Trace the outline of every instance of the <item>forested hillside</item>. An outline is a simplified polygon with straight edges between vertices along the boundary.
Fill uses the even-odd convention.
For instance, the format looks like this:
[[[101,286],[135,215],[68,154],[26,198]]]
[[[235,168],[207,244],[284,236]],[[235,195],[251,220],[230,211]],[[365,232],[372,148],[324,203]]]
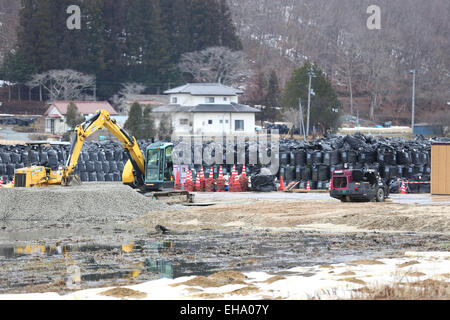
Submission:
[[[155,93],[195,78],[181,74],[179,64],[182,54],[218,46],[241,50],[247,55],[250,68],[240,70],[248,79],[242,84],[248,88],[245,103],[262,104],[267,94],[269,77],[283,89],[294,71],[308,61],[318,66],[330,79],[346,112],[377,120],[392,120],[406,124],[411,115],[412,69],[417,70],[416,113],[419,119],[427,120],[430,114],[446,111],[450,84],[450,26],[449,22],[450,2],[446,0],[379,0],[381,30],[368,30],[367,21],[371,15],[367,8],[374,3],[368,0],[101,0],[0,0],[0,61],[6,60],[0,78],[24,85],[31,75],[54,69],[73,69],[96,77],[96,93],[98,98],[108,99],[119,91],[124,83],[133,82],[146,85],[146,93]],[[79,5],[82,13],[81,30],[70,30],[66,27],[67,7],[72,4]],[[19,16],[20,3],[24,5]]]
[[[29,75],[55,69],[72,69],[88,74],[96,76],[97,88],[97,96],[101,98],[110,98],[125,82],[134,82],[141,83],[147,87],[148,92],[162,91],[183,81],[176,67],[181,54],[204,49],[213,46],[224,46],[233,49],[241,49],[241,42],[236,36],[226,0],[91,0],[87,1],[75,0],[24,0],[20,16],[20,24],[18,31],[17,51],[5,58],[5,63],[11,66],[3,77],[18,83],[25,83]],[[66,26],[66,21],[69,16],[66,11],[70,5],[79,5],[82,14],[80,30],[69,30]]]
[[[282,86],[288,80],[293,70],[299,66],[307,59],[316,64],[332,79],[333,85],[337,89],[347,111],[350,111],[350,88],[352,88],[354,108],[359,110],[362,115],[380,118],[380,114],[388,118],[410,117],[412,81],[411,69],[417,69],[417,97],[418,115],[423,117],[444,107],[450,99],[448,93],[450,86],[450,26],[449,22],[450,2],[445,0],[380,0],[375,2],[366,0],[229,0],[230,6],[239,36],[243,43],[245,51],[257,62],[260,69],[277,70]],[[368,30],[367,21],[371,14],[367,14],[368,7],[374,4],[380,6],[381,30]]]

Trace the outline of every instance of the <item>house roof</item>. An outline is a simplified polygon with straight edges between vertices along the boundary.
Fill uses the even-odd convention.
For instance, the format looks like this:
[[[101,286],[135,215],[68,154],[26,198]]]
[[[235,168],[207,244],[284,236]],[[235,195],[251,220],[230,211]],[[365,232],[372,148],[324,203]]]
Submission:
[[[243,91],[227,86],[223,85],[219,83],[188,83],[188,84],[168,90],[163,93],[168,94],[185,94],[205,96],[233,96],[244,93]]]
[[[112,115],[119,115],[110,104],[106,101],[72,101],[77,107],[79,112],[84,115],[94,114],[99,110],[104,110],[108,111]],[[53,101],[49,106],[47,110],[44,115],[48,116],[53,107],[55,108],[64,116],[67,112],[68,106],[71,101]]]
[[[160,113],[174,113],[178,112],[195,113],[249,113],[258,113],[262,111],[245,105],[234,103],[230,104],[202,104],[195,106],[166,105],[159,107],[153,109],[153,112]]]
[[[131,94],[126,96],[126,101],[124,101],[128,104],[131,104],[135,102],[137,102],[143,105],[149,104],[154,105],[163,105],[169,103],[169,97],[166,95],[131,95]]]

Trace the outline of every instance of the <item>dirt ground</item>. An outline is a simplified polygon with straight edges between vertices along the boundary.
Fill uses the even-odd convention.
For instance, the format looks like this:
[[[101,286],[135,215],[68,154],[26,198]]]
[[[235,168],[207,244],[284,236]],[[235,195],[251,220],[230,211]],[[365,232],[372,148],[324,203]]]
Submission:
[[[75,266],[79,271],[79,289],[122,286],[164,278],[174,279],[185,276],[196,276],[192,282],[215,284],[244,282],[236,272],[266,272],[281,279],[289,268],[313,266],[325,266],[352,261],[371,261],[382,258],[403,256],[406,251],[450,251],[450,205],[440,203],[423,205],[391,202],[379,203],[342,203],[321,195],[321,199],[312,200],[300,195],[298,199],[286,198],[286,193],[228,195],[208,194],[198,195],[196,203],[204,206],[192,206],[170,205],[144,197],[119,184],[88,184],[79,190],[19,190],[17,194],[10,190],[0,190],[1,208],[0,225],[0,293],[56,292],[66,294],[73,291],[67,285]],[[139,293],[117,289],[105,292],[106,296],[117,297],[132,296]],[[166,227],[170,231],[162,232],[158,225]],[[210,277],[218,271],[222,278]],[[27,201],[22,203],[19,197],[26,197]],[[88,194],[83,196],[82,189]]]
[[[450,233],[450,206],[442,205],[432,205],[418,206],[411,204],[379,203],[347,203],[304,200],[272,200],[268,199],[249,202],[240,202],[232,204],[221,204],[205,207],[194,207],[180,211],[154,212],[133,221],[144,228],[157,224],[163,224],[178,231],[207,229],[220,230],[230,230],[234,228],[253,229],[278,229],[282,230],[297,229],[313,229],[333,232],[373,230],[395,232],[423,232]]]

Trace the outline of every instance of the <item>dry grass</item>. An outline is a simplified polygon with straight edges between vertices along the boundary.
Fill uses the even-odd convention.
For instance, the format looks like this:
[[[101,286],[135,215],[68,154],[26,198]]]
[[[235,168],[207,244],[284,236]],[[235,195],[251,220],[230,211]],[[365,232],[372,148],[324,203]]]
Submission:
[[[415,261],[410,261],[400,264],[397,265],[397,267],[401,268],[409,266],[416,264],[419,264],[419,262],[414,260]]]
[[[347,278],[338,279],[338,281],[343,281],[350,282],[363,285],[367,283],[366,282],[360,279],[353,277],[345,277]]]
[[[230,284],[248,284],[244,280],[248,278],[245,275],[237,271],[232,270],[228,271],[221,271],[213,274],[207,277],[203,276],[198,276],[184,282],[169,285],[174,287],[182,285],[191,286],[196,286],[204,288],[215,287],[219,287],[224,286]]]
[[[277,281],[281,280],[285,280],[286,278],[286,277],[279,275],[275,275],[277,276],[274,276],[262,282],[264,283],[271,284]]]
[[[450,284],[447,282],[429,279],[423,281],[409,282],[404,283],[400,282],[390,285],[383,285],[376,287],[369,288],[367,287],[355,290],[358,294],[353,297],[354,299],[371,300],[448,300],[450,297]]]
[[[118,298],[128,298],[141,299],[147,297],[147,294],[139,291],[133,290],[128,288],[124,288],[116,287],[99,293],[99,295],[108,296]]]
[[[238,289],[226,293],[224,294],[237,295],[241,295],[245,296],[251,293],[259,292],[259,288],[253,285],[248,285],[248,286]]]
[[[385,263],[376,260],[372,260],[365,259],[361,260],[355,260],[347,263],[347,264],[352,265],[376,265],[383,264]]]

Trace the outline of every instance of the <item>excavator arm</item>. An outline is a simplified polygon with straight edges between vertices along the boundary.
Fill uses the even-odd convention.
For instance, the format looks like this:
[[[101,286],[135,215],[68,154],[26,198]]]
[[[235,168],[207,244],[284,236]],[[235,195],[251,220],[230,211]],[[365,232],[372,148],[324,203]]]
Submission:
[[[105,128],[109,131],[123,144],[123,148],[127,151],[134,173],[134,185],[138,186],[143,184],[145,172],[145,158],[140,149],[136,139],[132,137],[117,124],[115,120],[111,118],[109,113],[105,110],[101,110],[96,114],[74,129],[71,148],[67,161],[62,173],[62,185],[70,185],[85,139],[98,130]],[[126,166],[129,171],[129,166]]]

